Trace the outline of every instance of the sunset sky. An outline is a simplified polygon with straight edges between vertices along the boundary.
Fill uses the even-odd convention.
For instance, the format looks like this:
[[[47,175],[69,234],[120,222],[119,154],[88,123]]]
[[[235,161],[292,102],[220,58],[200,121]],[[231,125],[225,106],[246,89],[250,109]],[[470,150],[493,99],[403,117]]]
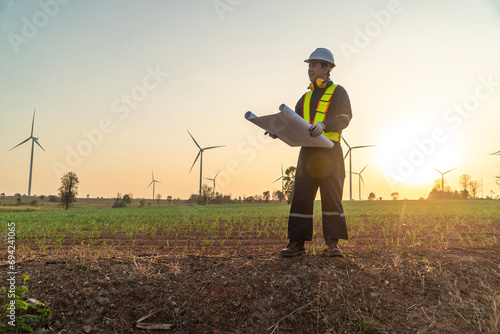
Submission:
[[[132,193],[135,198],[151,198],[151,171],[160,183],[156,185],[156,194],[184,198],[198,192],[199,162],[189,171],[198,152],[188,130],[202,147],[226,145],[204,152],[203,177],[211,178],[219,171],[217,190],[234,197],[255,195],[281,188],[278,179],[282,163],[285,168],[296,164],[299,150],[263,135],[263,131],[243,118],[248,110],[259,116],[277,112],[281,103],[293,108],[308,86],[307,65],[304,61],[316,47],[325,47],[333,52],[337,66],[332,72],[333,81],[345,87],[351,100],[353,119],[343,134],[350,146],[378,145],[353,151],[353,171],[358,172],[368,164],[363,174],[362,198],[366,199],[370,191],[387,200],[392,192],[399,192],[401,198],[417,199],[428,195],[440,171],[456,169],[446,175],[447,185],[460,191],[458,177],[465,173],[484,185],[484,196],[500,192],[494,177],[500,174],[500,157],[489,154],[500,150],[500,4],[498,0],[394,1],[330,1],[199,0],[193,1],[69,0],[10,1],[0,0],[0,194],[27,194],[31,145],[27,143],[13,150],[9,150],[30,136],[33,111],[36,107],[34,135],[46,151],[35,146],[32,194],[56,194],[63,172],[74,171],[80,179],[79,197],[113,197],[118,193]],[[353,198],[358,199],[358,177],[353,175]],[[343,199],[349,199],[349,178],[347,174]]]

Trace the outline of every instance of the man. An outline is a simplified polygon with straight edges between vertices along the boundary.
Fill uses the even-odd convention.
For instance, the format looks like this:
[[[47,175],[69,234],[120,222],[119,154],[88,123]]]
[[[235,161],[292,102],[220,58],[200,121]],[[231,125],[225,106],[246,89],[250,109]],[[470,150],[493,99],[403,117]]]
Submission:
[[[323,252],[324,256],[342,257],[343,253],[338,247],[338,239],[348,239],[347,227],[342,204],[342,198],[345,170],[342,149],[340,144],[341,136],[341,131],[347,127],[352,117],[350,102],[346,91],[342,86],[334,84],[330,78],[330,72],[335,66],[333,55],[327,48],[317,48],[305,61],[309,66],[308,73],[310,81],[310,90],[300,98],[294,111],[311,124],[309,131],[310,135],[314,137],[323,133],[326,137],[334,142],[333,148],[302,147],[300,151],[296,170],[295,183],[288,224],[288,237],[290,241],[285,249],[280,252],[281,257],[294,257],[305,253],[304,241],[311,241],[313,234],[313,214],[314,202],[318,188],[320,189],[322,212],[323,235],[325,239],[326,247]]]

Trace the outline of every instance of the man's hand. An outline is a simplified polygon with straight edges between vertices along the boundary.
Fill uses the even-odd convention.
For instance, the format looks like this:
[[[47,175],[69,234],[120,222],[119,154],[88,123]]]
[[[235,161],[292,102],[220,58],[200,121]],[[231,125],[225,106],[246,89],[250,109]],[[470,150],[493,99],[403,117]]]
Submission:
[[[323,132],[326,127],[322,122],[320,122],[313,125],[309,128],[310,135],[313,137],[317,137],[318,136]]]
[[[267,131],[266,130],[265,135],[269,135],[271,138],[276,139],[278,138],[278,136],[271,133]]]

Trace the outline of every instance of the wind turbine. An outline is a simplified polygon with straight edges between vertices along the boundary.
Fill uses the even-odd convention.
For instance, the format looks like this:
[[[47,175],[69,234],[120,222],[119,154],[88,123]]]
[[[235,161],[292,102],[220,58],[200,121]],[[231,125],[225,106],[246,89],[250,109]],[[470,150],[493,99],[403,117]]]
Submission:
[[[199,196],[201,196],[202,180],[202,166],[203,152],[206,150],[220,147],[224,147],[225,145],[220,146],[216,146],[201,148],[196,141],[189,131],[188,132],[189,134],[198,148],[199,148],[199,152],[192,165],[190,171],[191,173],[191,171],[199,157],[200,157],[200,173],[199,192]]]
[[[31,194],[32,171],[33,166],[34,146],[35,142],[41,149],[45,151],[38,141],[38,138],[33,136],[35,115],[36,107],[34,110],[33,116],[31,133],[30,137],[20,143],[8,151],[10,151],[19,146],[25,143],[31,139],[32,141],[31,151],[30,170],[29,179],[28,196],[32,195]]]
[[[454,169],[444,172],[445,173],[438,171],[440,170],[434,169],[442,175],[442,186],[441,191],[445,192],[444,191],[444,174],[448,173],[456,169],[455,167]]]
[[[154,175],[152,170],[152,180],[150,184],[149,184],[147,188],[150,188],[148,187],[152,185],[151,184],[153,185],[153,199],[154,201],[155,187],[155,183],[162,183],[159,181],[155,180]]]
[[[272,183],[274,183],[280,180],[281,179],[282,183],[281,181],[282,185],[282,194],[284,189],[284,185],[283,183],[284,181],[283,166],[281,163],[281,176]]]
[[[213,177],[215,178],[205,178],[205,179],[214,181],[213,182],[213,198],[215,198],[216,190],[215,192],[216,183],[216,181],[215,183],[217,177],[221,170],[219,170],[219,172]]]
[[[353,175],[352,168],[352,150],[357,149],[371,147],[375,147],[376,145],[357,146],[351,147],[347,142],[343,136],[342,138],[349,149],[344,157],[344,160],[349,154],[349,174],[350,194],[350,198],[351,202],[353,200],[352,195],[352,173]]]
[[[368,163],[359,173],[353,172],[353,174],[355,174],[359,176],[359,182],[358,180],[359,188],[359,201],[361,201],[361,183],[363,183],[363,187],[365,184],[361,174],[365,170],[368,165]]]

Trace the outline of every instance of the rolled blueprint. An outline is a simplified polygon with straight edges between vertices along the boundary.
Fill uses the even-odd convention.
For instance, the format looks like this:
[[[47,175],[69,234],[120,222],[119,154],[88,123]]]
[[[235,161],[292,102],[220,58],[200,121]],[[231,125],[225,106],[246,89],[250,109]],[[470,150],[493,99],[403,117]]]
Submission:
[[[266,131],[278,136],[278,138],[290,146],[295,147],[299,146],[332,148],[334,143],[322,134],[316,137],[311,137],[309,133],[310,124],[283,103],[279,108],[280,112],[276,114],[268,115],[259,117],[249,111],[245,113],[245,118]]]

